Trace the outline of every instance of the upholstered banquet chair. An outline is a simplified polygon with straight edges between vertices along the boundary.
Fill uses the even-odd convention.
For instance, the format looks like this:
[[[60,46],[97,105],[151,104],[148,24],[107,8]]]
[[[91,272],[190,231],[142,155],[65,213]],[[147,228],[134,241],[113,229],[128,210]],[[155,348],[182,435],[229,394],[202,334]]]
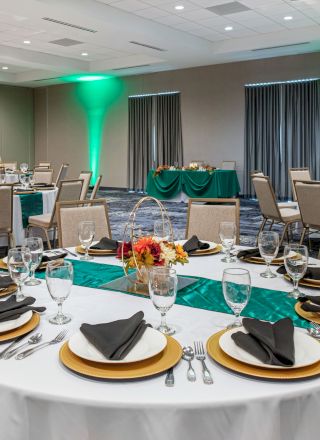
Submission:
[[[60,181],[62,181],[66,179],[67,174],[69,166],[70,165],[65,163],[61,165],[57,178],[55,184],[57,186],[59,185]]]
[[[12,233],[13,231],[12,223],[13,221],[13,185],[0,185],[0,236],[5,235],[8,239],[8,247],[14,246],[14,238]]]
[[[33,180],[34,184],[37,184],[42,183],[51,185],[53,180],[53,169],[35,169],[33,175]]]
[[[29,223],[27,227],[28,231],[32,228],[38,228],[44,232],[47,242],[49,250],[51,249],[51,245],[49,237],[49,231],[53,229],[54,235],[54,241],[57,227],[56,212],[56,206],[57,202],[64,201],[79,201],[83,184],[83,180],[66,180],[64,181],[60,181],[58,188],[58,191],[53,211],[50,213],[41,214],[41,215],[30,216],[28,220]]]
[[[222,170],[235,170],[236,168],[236,161],[223,161],[221,167]]]
[[[280,240],[280,245],[282,244],[285,234],[287,233],[289,241],[288,228],[292,223],[295,223],[301,221],[300,213],[298,209],[291,208],[289,207],[281,208],[277,205],[275,194],[270,182],[269,177],[265,176],[254,176],[252,181],[259,204],[261,213],[263,220],[260,226],[258,235],[264,228],[269,219],[271,222],[270,231],[274,223],[284,224],[284,228]]]
[[[95,199],[101,183],[102,177],[102,175],[99,175],[97,178],[94,186],[90,196],[90,200],[91,200]]]
[[[187,219],[186,240],[195,235],[201,240],[213,241],[217,243],[221,242],[219,235],[219,226],[221,222],[234,222],[236,225],[237,234],[236,239],[236,244],[239,244],[240,228],[240,208],[239,199],[229,198],[225,199],[221,198],[199,199],[189,199]]]
[[[42,167],[51,168],[51,162],[38,162],[40,163],[36,166],[38,167]]]
[[[79,179],[83,179],[83,183],[82,192],[80,198],[80,200],[84,200],[87,196],[87,194],[89,187],[92,175],[92,171],[81,171],[80,176],[79,174]]]
[[[297,202],[297,197],[295,189],[295,181],[311,181],[311,176],[309,168],[290,168],[289,170],[289,174],[292,190],[293,200]]]
[[[17,169],[17,162],[6,162],[2,164],[5,168],[6,169],[8,169],[14,171]]]
[[[310,232],[310,229],[320,231],[320,181],[314,181],[308,180],[306,181],[296,181],[294,185],[301,216],[302,223],[303,225],[303,229],[300,240],[300,244],[302,244],[304,240],[306,233],[310,234],[315,231]]]
[[[94,221],[95,225],[95,232],[94,239],[99,240],[104,237],[112,238],[108,213],[107,204],[105,199],[98,199],[90,200],[89,199],[76,202],[72,201],[60,202],[57,203],[57,215],[59,239],[59,247],[71,247],[79,245],[78,230],[78,224],[82,221]]]

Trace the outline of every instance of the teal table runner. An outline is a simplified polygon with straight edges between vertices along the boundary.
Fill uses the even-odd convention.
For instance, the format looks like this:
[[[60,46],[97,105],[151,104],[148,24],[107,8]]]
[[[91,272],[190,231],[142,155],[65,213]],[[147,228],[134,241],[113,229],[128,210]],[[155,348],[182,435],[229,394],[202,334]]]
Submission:
[[[148,174],[146,191],[148,195],[163,200],[170,199],[176,197],[180,192],[184,192],[189,198],[229,198],[237,195],[240,191],[239,181],[235,170],[216,170],[212,172],[172,170],[174,171],[165,170],[155,176],[152,169]]]
[[[276,321],[284,317],[291,317],[295,326],[307,328],[309,323],[297,315],[294,310],[296,300],[287,297],[287,293],[285,292],[253,287],[250,300],[244,311],[245,316],[271,321]],[[176,303],[182,305],[206,310],[232,314],[223,297],[221,282],[204,278],[192,276],[198,278],[198,282],[179,291],[177,295]],[[100,288],[101,285],[123,276],[123,269],[119,266],[74,260],[70,260],[74,267],[74,284],[81,286],[93,288]],[[45,278],[45,272],[39,272],[35,275],[39,278]],[[122,292],[124,293],[136,296],[142,295],[129,292]]]
[[[38,193],[30,194],[21,194],[19,195],[21,207],[22,217],[23,228],[26,228],[28,225],[28,219],[30,216],[39,215],[43,214],[43,199],[42,194],[43,193],[39,192]]]

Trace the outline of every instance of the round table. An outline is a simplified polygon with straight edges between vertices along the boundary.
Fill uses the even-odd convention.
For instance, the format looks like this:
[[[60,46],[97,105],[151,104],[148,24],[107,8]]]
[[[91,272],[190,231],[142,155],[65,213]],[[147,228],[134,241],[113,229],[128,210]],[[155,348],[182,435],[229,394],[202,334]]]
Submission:
[[[214,385],[203,385],[199,360],[193,362],[198,378],[194,384],[186,380],[187,363],[182,360],[175,368],[175,387],[169,388],[164,386],[164,375],[143,380],[126,382],[101,382],[78,376],[59,363],[58,354],[60,346],[55,345],[47,348],[21,361],[13,359],[0,361],[0,439],[62,440],[66,439],[93,440],[126,440],[131,439],[150,440],[299,440],[318,437],[319,427],[316,414],[320,413],[320,378],[301,382],[267,382],[241,377],[223,369],[209,359],[207,363],[214,378]],[[70,335],[84,322],[92,323],[105,322],[129,316],[139,310],[143,310],[147,321],[154,323],[159,321],[159,315],[148,298],[137,297],[120,293],[83,287],[73,286],[71,295],[64,305],[64,310],[73,314],[73,320],[68,326]],[[234,318],[230,315],[176,305],[168,313],[168,321],[175,324],[178,329],[176,339],[183,345],[191,345],[194,340],[206,341],[210,335],[220,330]],[[291,285],[281,278],[267,281],[258,275],[265,267],[238,262],[230,264],[220,263],[221,255],[191,258],[189,264],[177,267],[178,273],[204,277],[220,280],[225,267],[239,266],[249,268],[254,286],[290,291]],[[36,304],[47,306],[46,316],[57,310],[51,299],[43,281],[39,287],[25,287],[25,293],[37,298]],[[62,329],[47,322],[46,317],[42,317],[39,330],[43,333],[44,341],[53,337]],[[114,257],[101,257],[94,260],[99,263],[120,264]]]

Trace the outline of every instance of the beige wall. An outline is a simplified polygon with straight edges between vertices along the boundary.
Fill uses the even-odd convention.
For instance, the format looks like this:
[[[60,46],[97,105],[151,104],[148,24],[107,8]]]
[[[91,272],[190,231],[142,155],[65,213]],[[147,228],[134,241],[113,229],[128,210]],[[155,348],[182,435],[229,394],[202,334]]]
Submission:
[[[34,116],[33,93],[33,89],[21,87],[7,86],[0,86],[0,156],[3,162],[17,161],[18,163],[27,162],[32,167],[34,163]]]
[[[124,90],[121,97],[106,117],[100,166],[100,171],[104,177],[102,185],[113,187],[127,187],[127,97],[132,94],[168,91],[182,91],[182,122],[185,158],[185,163],[195,160],[204,160],[216,166],[223,160],[237,160],[240,182],[242,178],[244,147],[244,85],[247,83],[316,77],[320,76],[320,53],[218,65],[123,78]],[[87,130],[85,113],[75,99],[76,84],[64,84],[35,90],[35,98],[36,160],[51,160],[57,168],[62,161],[70,162],[72,166],[70,177],[74,177],[82,169],[88,169]]]

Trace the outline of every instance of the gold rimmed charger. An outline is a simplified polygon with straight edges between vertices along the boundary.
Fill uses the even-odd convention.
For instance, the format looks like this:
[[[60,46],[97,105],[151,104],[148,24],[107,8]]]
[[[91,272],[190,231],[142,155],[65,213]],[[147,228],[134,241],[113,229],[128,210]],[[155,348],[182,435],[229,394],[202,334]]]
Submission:
[[[163,351],[154,357],[141,361],[128,364],[110,364],[88,361],[77,356],[70,351],[67,341],[60,349],[59,356],[61,363],[69,369],[81,375],[98,379],[121,380],[139,379],[159,374],[164,372],[178,363],[182,356],[182,346],[173,338],[167,335],[167,345]]]
[[[40,317],[38,313],[34,312],[33,313],[32,318],[25,324],[20,327],[17,328],[7,332],[0,333],[0,342],[7,342],[12,340],[18,337],[29,333],[35,329],[38,326],[40,321]]]
[[[247,256],[249,257],[241,257],[240,260],[248,263],[255,264],[265,265],[266,264],[264,259],[261,257],[253,257]],[[282,258],[275,258],[271,263],[271,265],[275,265],[279,266],[284,264],[284,259]]]
[[[23,191],[15,190],[14,193],[16,195],[30,194],[34,194],[37,192],[33,190],[27,191]]]
[[[117,250],[108,250],[94,249],[90,249],[89,247],[88,253],[89,255],[96,256],[104,256],[113,255],[113,256],[117,254]],[[85,248],[84,250],[81,246],[77,246],[75,249],[77,253],[81,254],[85,254]]]
[[[314,288],[320,289],[320,280],[315,280],[308,278],[302,278],[299,282],[298,284],[302,286]],[[292,281],[291,277],[287,274],[284,274],[284,278],[288,281]]]
[[[320,324],[320,313],[310,312],[303,310],[301,306],[302,304],[298,301],[295,305],[295,310],[298,315],[303,318],[311,322],[314,322]]]
[[[223,248],[221,244],[217,244],[215,248],[207,250],[200,250],[188,253],[190,257],[198,256],[202,256],[216,254],[220,252],[221,252],[222,248]]]
[[[229,370],[239,374],[251,377],[263,379],[288,381],[312,378],[320,375],[320,361],[306,367],[289,369],[271,369],[250,365],[239,361],[229,356],[220,348],[219,341],[220,337],[228,330],[223,330],[214,334],[208,339],[206,348],[209,355],[215,362]]]
[[[6,263],[6,262],[3,261],[3,259],[0,259],[0,269],[8,271],[8,267]],[[38,271],[42,271],[46,269],[48,262],[44,262],[40,264],[40,266],[35,270]],[[58,263],[62,262],[64,259],[62,258],[58,258],[60,259],[52,260],[50,261],[54,261]]]
[[[11,294],[15,293],[17,290],[17,285],[14,283],[13,283],[8,286],[8,287],[0,289],[0,297],[4,297]]]

